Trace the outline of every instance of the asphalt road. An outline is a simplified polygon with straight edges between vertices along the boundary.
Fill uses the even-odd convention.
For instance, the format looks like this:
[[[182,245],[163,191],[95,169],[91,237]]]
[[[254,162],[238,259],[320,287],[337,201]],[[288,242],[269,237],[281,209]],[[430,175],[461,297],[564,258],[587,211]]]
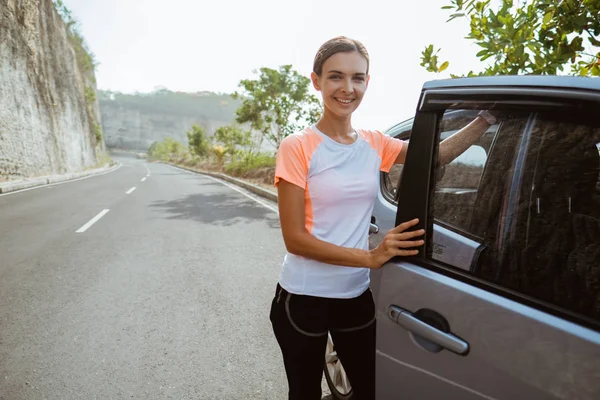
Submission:
[[[287,386],[279,350],[271,330],[268,313],[284,251],[275,204],[264,199],[254,199],[227,184],[161,164],[153,164],[124,155],[113,157],[124,165],[116,171],[88,179],[0,196],[0,399],[287,399]]]

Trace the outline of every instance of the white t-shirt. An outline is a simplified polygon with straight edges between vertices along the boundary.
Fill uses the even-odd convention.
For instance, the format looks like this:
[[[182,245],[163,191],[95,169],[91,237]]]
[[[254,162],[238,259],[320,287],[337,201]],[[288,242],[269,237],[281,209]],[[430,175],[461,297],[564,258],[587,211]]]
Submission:
[[[405,143],[385,135],[378,131],[357,130],[358,137],[353,144],[342,144],[332,139],[313,126],[285,138],[281,143],[277,153],[275,177],[275,187],[283,179],[304,189],[305,209],[305,229],[318,239],[340,246],[349,248],[368,249],[368,234],[371,216],[379,188],[379,170],[388,172]],[[285,255],[281,270],[279,284],[290,293],[332,298],[356,298],[368,288],[370,281],[369,269],[332,265],[289,253]]]

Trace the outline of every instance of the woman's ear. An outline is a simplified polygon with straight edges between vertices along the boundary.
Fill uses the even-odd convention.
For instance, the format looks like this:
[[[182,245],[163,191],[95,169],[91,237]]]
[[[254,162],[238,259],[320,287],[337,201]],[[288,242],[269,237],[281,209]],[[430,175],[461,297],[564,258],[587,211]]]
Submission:
[[[311,80],[315,89],[315,90],[320,91],[320,86],[319,79],[318,75],[314,72],[311,72]]]
[[[366,79],[366,83],[365,87],[368,87],[370,80],[370,75],[367,75]]]

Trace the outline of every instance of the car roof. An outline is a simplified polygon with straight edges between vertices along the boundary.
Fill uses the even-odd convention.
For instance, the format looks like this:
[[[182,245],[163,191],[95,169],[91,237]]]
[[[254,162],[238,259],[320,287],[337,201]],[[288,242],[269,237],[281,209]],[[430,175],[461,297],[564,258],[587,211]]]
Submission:
[[[423,86],[423,90],[458,88],[491,87],[489,86],[544,88],[567,88],[587,90],[600,91],[600,78],[588,77],[561,76],[549,75],[507,75],[505,76],[490,76],[463,78],[459,78],[436,80],[425,82]]]

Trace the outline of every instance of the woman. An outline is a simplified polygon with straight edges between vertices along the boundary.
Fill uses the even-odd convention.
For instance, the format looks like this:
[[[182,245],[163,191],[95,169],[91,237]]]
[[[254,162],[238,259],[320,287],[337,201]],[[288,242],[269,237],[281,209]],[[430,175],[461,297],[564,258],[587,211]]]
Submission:
[[[422,245],[423,230],[409,231],[419,220],[406,222],[389,231],[379,246],[373,250],[368,250],[368,233],[371,215],[379,186],[378,171],[389,171],[393,163],[405,163],[408,144],[375,131],[352,128],[351,117],[361,102],[369,83],[369,56],[361,42],[344,37],[336,37],[322,45],[315,58],[311,79],[316,90],[322,93],[324,113],[316,124],[284,139],[278,149],[275,178],[278,195],[281,228],[287,250],[269,317],[282,352],[288,381],[290,400],[317,400],[321,398],[321,383],[327,334],[331,333],[337,352],[352,385],[356,398],[360,400],[373,400],[375,396],[375,308],[369,285],[370,269],[380,267],[394,256],[411,256],[419,253],[414,248]],[[440,145],[440,162],[448,162],[462,153],[489,127],[493,116],[488,114],[477,119]]]

